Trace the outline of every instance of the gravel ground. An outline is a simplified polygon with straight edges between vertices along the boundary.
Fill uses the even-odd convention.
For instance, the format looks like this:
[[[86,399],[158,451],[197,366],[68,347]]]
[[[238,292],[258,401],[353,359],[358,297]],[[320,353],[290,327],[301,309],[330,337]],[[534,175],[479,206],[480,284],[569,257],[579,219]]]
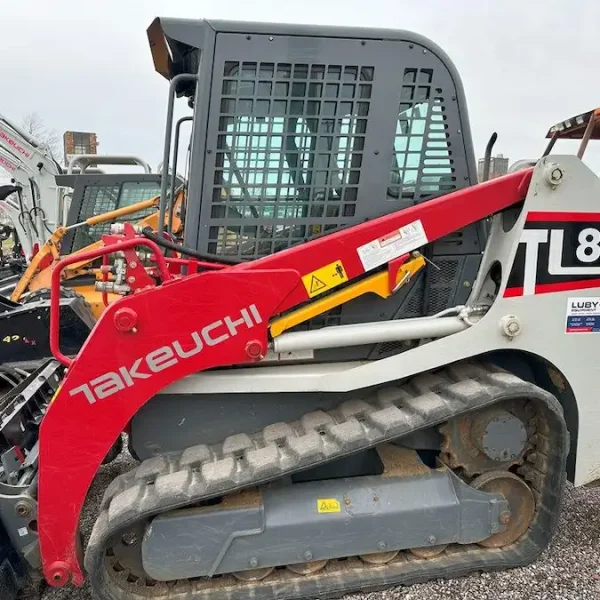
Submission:
[[[538,561],[528,567],[443,581],[435,581],[403,588],[395,588],[380,592],[347,596],[345,600],[558,600],[600,600],[600,488],[574,488],[568,484],[566,491],[558,530],[554,540]],[[102,491],[112,478],[133,466],[131,458],[123,454],[119,459],[101,470],[93,487],[85,511],[82,525],[86,539],[91,530]],[[92,600],[90,592],[86,587],[78,589],[47,590],[41,600]]]

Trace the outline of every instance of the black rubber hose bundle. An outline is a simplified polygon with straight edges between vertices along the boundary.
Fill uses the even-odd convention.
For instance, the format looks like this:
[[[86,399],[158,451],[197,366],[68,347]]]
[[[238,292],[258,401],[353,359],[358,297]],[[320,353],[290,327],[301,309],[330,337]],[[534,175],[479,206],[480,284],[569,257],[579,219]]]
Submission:
[[[247,261],[236,258],[203,254],[193,249],[182,246],[171,241],[154,233],[151,227],[147,227],[142,230],[142,234],[147,238],[164,248],[201,260],[209,262],[217,262],[222,264],[233,265],[240,264]]]

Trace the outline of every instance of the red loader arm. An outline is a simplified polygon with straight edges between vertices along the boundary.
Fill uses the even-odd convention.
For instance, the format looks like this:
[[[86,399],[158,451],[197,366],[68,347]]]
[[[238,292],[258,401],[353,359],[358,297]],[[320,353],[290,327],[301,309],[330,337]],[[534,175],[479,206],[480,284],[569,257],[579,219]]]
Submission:
[[[313,272],[336,263],[341,265],[340,284],[355,278],[410,251],[524,200],[533,171],[528,169],[324,236],[256,261],[168,281],[162,285],[127,296],[110,305],[102,315],[69,371],[42,423],[40,432],[39,531],[44,574],[49,583],[59,587],[71,581],[80,586],[84,580],[77,548],[78,522],[86,494],[104,456],[138,410],[151,398],[168,385],[192,373],[218,367],[251,362],[261,358],[267,351],[269,322],[273,316],[312,298],[310,282]],[[116,252],[118,244],[98,250],[98,255]],[[63,260],[57,266],[58,271],[66,264]]]

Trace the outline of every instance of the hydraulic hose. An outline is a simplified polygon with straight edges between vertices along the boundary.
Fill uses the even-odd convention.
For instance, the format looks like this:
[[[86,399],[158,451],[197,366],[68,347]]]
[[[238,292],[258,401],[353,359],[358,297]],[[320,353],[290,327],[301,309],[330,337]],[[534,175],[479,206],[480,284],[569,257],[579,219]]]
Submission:
[[[205,261],[212,262],[219,262],[223,264],[232,265],[240,264],[246,261],[237,258],[225,257],[204,254],[193,249],[182,246],[154,233],[150,227],[147,227],[142,230],[142,234],[147,238],[154,242],[158,245],[170,250]]]

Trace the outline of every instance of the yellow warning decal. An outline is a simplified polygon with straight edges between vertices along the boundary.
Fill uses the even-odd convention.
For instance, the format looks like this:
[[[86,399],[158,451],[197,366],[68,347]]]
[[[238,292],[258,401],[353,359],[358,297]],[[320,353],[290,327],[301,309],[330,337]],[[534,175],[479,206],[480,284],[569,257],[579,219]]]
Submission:
[[[336,513],[341,511],[341,507],[339,501],[335,499],[317,499],[317,507],[318,513]]]
[[[311,298],[327,291],[347,281],[348,277],[341,261],[338,260],[316,270],[302,277],[303,283],[308,294]]]

